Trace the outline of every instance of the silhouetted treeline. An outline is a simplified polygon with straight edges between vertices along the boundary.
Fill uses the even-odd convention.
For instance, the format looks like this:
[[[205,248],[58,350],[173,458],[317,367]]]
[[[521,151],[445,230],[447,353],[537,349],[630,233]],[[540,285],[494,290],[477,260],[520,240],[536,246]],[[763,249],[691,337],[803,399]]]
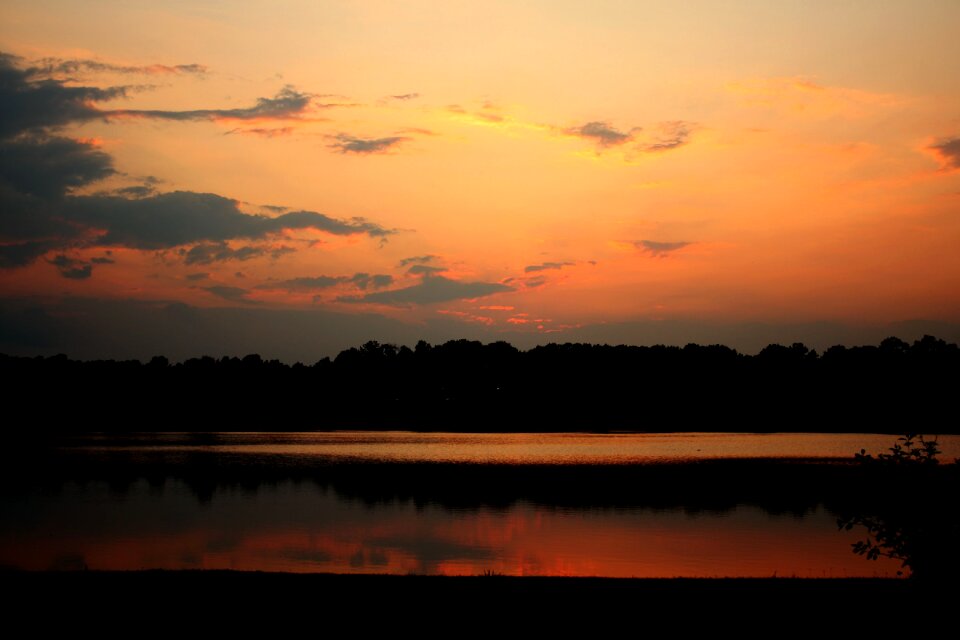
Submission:
[[[149,361],[74,361],[62,356],[28,358],[0,356],[0,372],[6,382],[8,407],[16,407],[24,422],[8,421],[8,428],[21,432],[91,430],[229,431],[288,430],[295,431],[351,428],[497,432],[587,430],[685,431],[960,432],[955,400],[960,381],[960,348],[928,335],[912,344],[890,337],[877,346],[851,347],[835,346],[820,354],[802,344],[770,345],[753,357],[724,346],[618,346],[579,344],[551,344],[521,351],[504,342],[451,341],[436,347],[422,341],[413,349],[373,341],[309,365],[289,365],[255,355],[219,358],[203,357],[172,364],[162,356]]]

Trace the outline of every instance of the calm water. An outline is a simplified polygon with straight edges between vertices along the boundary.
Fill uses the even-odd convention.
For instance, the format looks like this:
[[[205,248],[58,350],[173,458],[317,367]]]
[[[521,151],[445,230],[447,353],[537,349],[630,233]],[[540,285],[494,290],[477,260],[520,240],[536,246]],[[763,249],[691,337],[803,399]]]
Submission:
[[[145,436],[122,437],[93,436],[64,443],[75,461],[89,459],[92,470],[113,459],[173,460],[169,477],[123,483],[88,478],[47,486],[20,484],[3,492],[0,526],[0,565],[36,570],[63,569],[222,568],[249,570],[469,574],[643,576],[894,576],[899,565],[891,561],[868,562],[849,551],[862,532],[837,532],[836,516],[821,505],[795,513],[770,513],[753,504],[712,511],[700,508],[590,507],[564,508],[517,499],[506,505],[453,508],[411,496],[361,500],[340,488],[294,478],[246,485],[216,482],[218,460],[243,465],[246,461],[309,469],[311,464],[361,460],[418,462],[547,463],[553,464],[654,462],[737,456],[849,457],[863,446],[875,454],[892,444],[891,436],[684,434],[634,435],[533,434],[479,435],[388,433],[318,433],[310,434],[165,434],[158,440]],[[210,485],[203,494],[178,476],[176,463],[196,466],[199,454]],[[958,437],[941,439],[943,449],[958,451]]]
[[[785,433],[763,434],[713,433],[613,434],[552,433],[488,434],[389,432],[354,432],[272,433],[188,433],[144,434],[119,437],[112,435],[86,436],[72,443],[93,450],[162,451],[173,452],[213,452],[225,454],[311,456],[330,460],[523,464],[628,464],[723,458],[850,458],[863,447],[873,454],[884,452],[896,441],[896,436],[868,434],[801,434]],[[960,457],[960,436],[940,436],[939,441],[945,459]]]

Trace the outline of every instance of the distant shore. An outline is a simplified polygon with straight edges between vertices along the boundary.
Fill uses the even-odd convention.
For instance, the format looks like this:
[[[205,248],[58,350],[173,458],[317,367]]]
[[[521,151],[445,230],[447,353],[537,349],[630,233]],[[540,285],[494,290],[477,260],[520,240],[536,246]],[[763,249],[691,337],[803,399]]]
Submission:
[[[174,364],[160,355],[145,363],[138,361],[75,361],[64,355],[32,358],[0,355],[0,372],[8,382],[7,394],[25,415],[42,407],[43,421],[32,421],[28,431],[48,433],[94,428],[111,431],[281,431],[342,429],[483,432],[646,431],[845,432],[902,433],[909,431],[930,432],[926,425],[936,425],[940,433],[957,433],[960,427],[940,417],[953,411],[952,399],[960,382],[960,347],[928,335],[912,344],[890,337],[877,346],[832,347],[821,354],[801,344],[770,345],[753,357],[721,345],[651,346],[550,344],[522,351],[507,343],[452,340],[436,346],[421,342],[414,349],[372,341],[309,365],[289,365],[252,354],[243,357],[201,357]]]

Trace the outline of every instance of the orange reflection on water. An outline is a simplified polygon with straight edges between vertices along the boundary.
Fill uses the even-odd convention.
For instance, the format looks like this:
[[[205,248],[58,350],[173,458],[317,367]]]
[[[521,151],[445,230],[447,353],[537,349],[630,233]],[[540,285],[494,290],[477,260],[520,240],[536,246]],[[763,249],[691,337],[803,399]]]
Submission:
[[[521,502],[505,509],[456,510],[398,502],[366,506],[311,487],[288,484],[250,494],[218,490],[208,504],[199,504],[186,488],[171,482],[161,493],[136,486],[119,498],[103,492],[91,497],[94,487],[74,488],[56,496],[32,496],[19,505],[20,519],[7,521],[0,530],[0,565],[34,569],[227,569],[295,572],[481,574],[639,577],[796,576],[800,577],[895,576],[899,563],[885,559],[873,563],[853,554],[850,546],[862,533],[838,531],[833,516],[819,508],[801,518],[790,515],[772,516],[755,507],[740,507],[729,512],[688,514],[680,510],[620,509],[555,509]]]

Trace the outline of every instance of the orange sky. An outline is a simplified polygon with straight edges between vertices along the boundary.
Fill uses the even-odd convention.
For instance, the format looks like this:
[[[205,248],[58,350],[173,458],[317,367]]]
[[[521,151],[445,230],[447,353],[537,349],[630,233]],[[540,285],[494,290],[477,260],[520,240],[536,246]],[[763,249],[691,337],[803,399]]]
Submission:
[[[330,312],[405,328],[397,336],[437,340],[458,334],[494,339],[561,340],[592,336],[626,342],[705,340],[702,326],[771,327],[767,335],[789,342],[799,326],[830,325],[832,342],[873,338],[867,328],[920,320],[960,336],[960,47],[960,4],[938,1],[684,3],[680,8],[652,2],[246,2],[7,2],[0,6],[0,44],[5,68],[2,196],[6,219],[0,227],[0,291],[8,316],[38,306],[53,317],[68,300],[238,308],[244,313]],[[45,350],[43,345],[8,336],[0,346],[13,351]],[[652,325],[677,327],[673,333],[643,332]],[[729,342],[749,331],[730,329]]]

